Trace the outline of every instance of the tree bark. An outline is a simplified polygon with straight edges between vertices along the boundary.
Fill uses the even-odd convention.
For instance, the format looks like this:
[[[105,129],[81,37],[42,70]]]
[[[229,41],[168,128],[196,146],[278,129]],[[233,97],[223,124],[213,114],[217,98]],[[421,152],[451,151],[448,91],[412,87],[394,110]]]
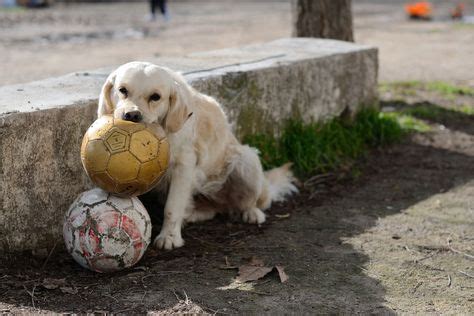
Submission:
[[[351,5],[351,0],[293,0],[293,11],[294,27],[293,34],[297,37],[308,37],[327,38],[348,41],[354,41],[353,36],[352,14]]]

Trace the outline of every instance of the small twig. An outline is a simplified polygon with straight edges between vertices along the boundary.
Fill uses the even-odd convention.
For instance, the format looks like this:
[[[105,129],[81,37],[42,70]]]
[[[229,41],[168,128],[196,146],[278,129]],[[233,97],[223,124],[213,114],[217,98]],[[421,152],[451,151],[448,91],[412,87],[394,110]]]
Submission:
[[[220,309],[216,310],[213,309],[204,305],[206,304],[202,301],[197,301],[198,305],[204,310],[206,311],[207,310],[214,313],[211,315],[217,315],[218,313],[221,314],[228,315],[230,314],[220,311]]]
[[[452,282],[451,277],[448,273],[448,283],[447,287],[451,287]]]
[[[109,294],[105,294],[102,296],[111,298],[117,302],[118,302],[120,301],[111,295]]]
[[[183,304],[188,305],[193,302],[188,298],[187,294],[184,289],[183,292],[185,298],[184,300],[179,297],[176,291],[172,291],[176,298],[179,303],[185,303]]]
[[[182,300],[175,291],[172,291],[176,298],[178,302],[182,301]]]
[[[183,289],[183,292],[185,296],[185,302],[184,302],[187,306],[189,304],[189,300],[187,295],[185,291]]]
[[[33,309],[36,309],[35,304],[34,297],[34,293],[36,288],[36,284],[35,283],[31,292],[29,291],[28,290],[23,284],[23,286],[26,292],[30,295]]]
[[[35,279],[22,281],[23,284],[28,283],[36,282],[41,280],[44,278],[37,278]]]
[[[331,173],[325,173],[327,174],[322,174],[314,176],[309,179],[303,183],[303,187],[307,188],[308,187],[314,186],[319,184],[327,182],[327,179],[332,177],[335,175]]]
[[[193,235],[189,234],[188,234],[190,237],[199,241],[204,244],[205,244],[215,247],[222,248],[223,246],[219,244],[204,240]]]
[[[284,246],[273,246],[269,245],[257,246],[251,246],[243,245],[245,246],[233,247],[235,249],[243,249],[241,248],[250,249],[276,249],[287,248]]]
[[[223,270],[231,270],[238,269],[238,266],[224,266],[222,265],[218,267],[218,269]]]
[[[124,314],[126,312],[131,311],[135,309],[135,307],[131,307],[133,308],[128,308],[120,310],[114,311],[114,314]]]
[[[429,269],[434,271],[438,271],[445,272],[445,269],[442,268],[438,268],[427,265],[425,265],[423,266]]]
[[[445,247],[445,246],[427,245],[416,245],[416,248],[431,251],[441,252],[444,251],[449,251],[449,248]]]
[[[268,296],[272,296],[273,294],[265,292],[263,292],[252,290],[253,291],[249,291],[249,293],[254,293],[259,295]]]
[[[233,237],[238,235],[246,233],[245,231],[238,231],[233,233],[229,233],[228,237],[229,235],[229,237]]]
[[[450,250],[454,252],[462,255],[472,260],[474,260],[474,256],[466,253],[453,248],[451,245],[451,241],[448,237],[447,241],[447,245]]]
[[[436,252],[434,252],[429,255],[425,257],[418,259],[414,259],[414,262],[417,263],[418,263],[424,260],[428,259],[432,257],[436,254],[438,253]]]
[[[468,277],[473,278],[474,278],[474,276],[468,273],[463,271],[460,271],[458,272]]]
[[[358,268],[366,272],[370,272],[365,268],[363,267],[355,264],[351,264]]]
[[[56,247],[58,242],[56,241],[49,253],[41,268],[41,271],[43,271],[52,254]]]
[[[317,190],[313,191],[310,195],[308,199],[311,200],[315,198],[318,194],[324,193],[327,191],[325,190]]]
[[[221,265],[217,268],[224,270],[236,269],[239,267],[231,265],[230,264],[227,256],[224,257],[225,261],[225,265]]]
[[[141,303],[143,303],[143,301],[146,295],[147,295],[147,291],[145,291],[141,299]]]
[[[419,282],[412,290],[412,294],[414,294],[417,290],[419,287],[420,286],[424,283],[423,282]]]

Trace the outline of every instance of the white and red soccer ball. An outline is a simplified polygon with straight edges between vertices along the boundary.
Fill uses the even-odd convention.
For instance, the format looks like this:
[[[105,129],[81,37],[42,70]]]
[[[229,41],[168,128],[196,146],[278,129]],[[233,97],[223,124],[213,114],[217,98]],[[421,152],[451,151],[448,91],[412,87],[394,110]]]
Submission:
[[[150,218],[144,206],[136,197],[126,198],[117,197],[97,188],[83,193],[71,205],[65,216],[63,231],[63,236],[67,250],[81,266],[97,272],[114,272],[134,265],[140,260],[151,240],[151,223]]]

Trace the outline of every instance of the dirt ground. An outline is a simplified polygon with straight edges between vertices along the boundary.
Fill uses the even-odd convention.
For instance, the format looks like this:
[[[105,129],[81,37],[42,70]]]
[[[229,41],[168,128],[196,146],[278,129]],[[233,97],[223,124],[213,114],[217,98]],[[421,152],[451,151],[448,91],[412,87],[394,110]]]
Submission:
[[[0,10],[0,85],[31,81],[72,72],[119,64],[134,60],[145,60],[153,56],[181,56],[188,53],[268,41],[278,38],[291,36],[291,6],[289,0],[258,0],[254,1],[208,0],[190,0],[186,1],[169,1],[170,23],[164,23],[161,19],[153,23],[146,22],[145,17],[148,12],[147,2],[121,3],[58,4],[51,8],[42,10]],[[436,80],[452,81],[460,84],[474,86],[472,71],[474,67],[474,24],[452,23],[448,18],[450,6],[457,1],[435,0],[435,18],[432,22],[409,21],[404,17],[403,6],[406,0],[354,0],[354,10],[355,38],[358,43],[374,45],[380,48],[380,81],[419,80],[429,81]],[[463,0],[467,5],[466,15],[474,15],[474,0]]]
[[[474,117],[450,110],[466,105],[474,107],[474,97],[445,98],[435,93],[419,93],[402,97],[386,91],[382,96],[382,108],[389,109],[407,107],[422,103],[444,111],[444,115],[429,122],[433,129],[430,133],[414,134],[398,145],[374,151],[359,162],[360,173],[357,177],[340,174],[323,177],[317,186],[306,189],[286,203],[274,206],[268,213],[269,221],[259,228],[221,217],[206,223],[190,225],[184,229],[185,247],[169,252],[148,251],[144,259],[133,269],[110,275],[101,275],[81,269],[58,244],[53,250],[0,258],[0,313],[111,312],[122,314],[187,312],[217,314],[353,314],[474,314]],[[85,4],[55,7],[47,10],[14,12],[0,11],[0,84],[20,82],[157,55],[171,55],[264,41],[290,35],[288,1],[264,1],[242,2],[233,11],[226,1],[203,1],[199,6],[190,2],[171,2],[172,21],[167,25],[141,22],[146,11],[146,3]],[[359,42],[377,45],[381,51],[381,80],[416,80],[437,79],[472,85],[474,28],[439,20],[432,23],[408,22],[396,11],[397,1],[354,1],[356,37]],[[282,284],[275,272],[255,282],[236,285],[237,268],[252,257],[260,258],[269,266],[282,265],[290,279]],[[154,209],[152,200],[146,199],[148,209]],[[154,218],[154,228],[159,230],[159,219]]]
[[[247,225],[224,218],[189,226],[184,229],[185,247],[169,252],[148,251],[144,259],[133,269],[110,275],[101,275],[81,269],[59,245],[50,252],[0,258],[0,313],[45,312],[111,312],[127,314],[184,312],[218,314],[253,314],[265,312],[270,314],[400,314],[473,314],[474,305],[474,116],[452,111],[453,107],[474,104],[474,97],[461,97],[457,100],[448,100],[432,93],[411,96],[405,101],[394,101],[395,96],[388,92],[382,95],[382,108],[389,109],[413,106],[421,103],[437,109],[444,109],[445,114],[430,122],[433,131],[422,134],[413,134],[400,144],[373,152],[359,163],[360,175],[354,178],[340,174],[323,177],[317,185],[306,189],[286,203],[274,206],[269,212],[269,221],[260,227]],[[252,257],[259,258],[269,266],[282,265],[290,279],[282,284],[275,272],[255,282],[236,284],[233,280],[237,275],[237,267],[247,262]],[[145,201],[149,210],[157,208],[149,197]],[[154,226],[157,231],[160,225],[155,218]]]

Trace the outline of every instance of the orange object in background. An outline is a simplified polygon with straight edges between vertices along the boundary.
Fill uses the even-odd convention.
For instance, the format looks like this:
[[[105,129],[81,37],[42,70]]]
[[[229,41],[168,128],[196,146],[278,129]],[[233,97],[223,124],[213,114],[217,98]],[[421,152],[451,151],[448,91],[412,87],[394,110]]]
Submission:
[[[465,8],[463,3],[458,3],[455,7],[451,12],[451,17],[454,19],[461,19],[463,17],[464,9]]]
[[[431,18],[432,10],[432,4],[427,1],[422,1],[411,4],[406,4],[405,9],[408,15],[412,18],[429,19]]]

